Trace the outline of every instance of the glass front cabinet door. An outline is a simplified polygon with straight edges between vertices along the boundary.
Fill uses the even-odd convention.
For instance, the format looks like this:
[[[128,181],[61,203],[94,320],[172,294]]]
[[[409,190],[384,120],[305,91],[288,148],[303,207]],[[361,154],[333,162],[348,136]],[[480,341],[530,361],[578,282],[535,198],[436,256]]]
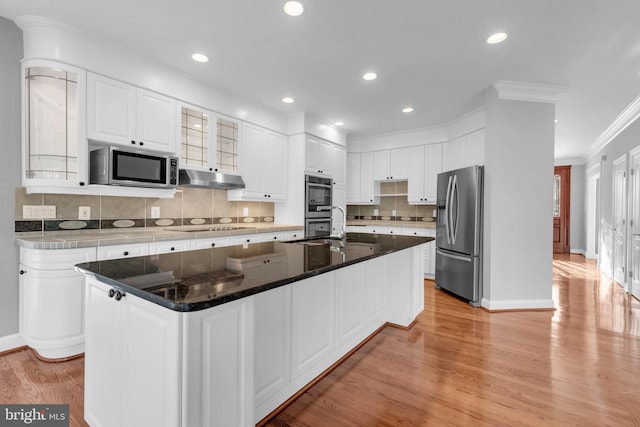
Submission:
[[[46,61],[24,61],[22,68],[24,80],[23,91],[23,186],[28,187],[85,187],[87,183],[87,144],[85,134],[85,71],[63,64]]]
[[[239,166],[239,145],[240,137],[239,133],[240,125],[239,121],[226,117],[217,115],[189,105],[183,105],[179,106],[180,114],[180,137],[181,143],[180,162],[181,168],[230,173],[235,174],[240,173]]]

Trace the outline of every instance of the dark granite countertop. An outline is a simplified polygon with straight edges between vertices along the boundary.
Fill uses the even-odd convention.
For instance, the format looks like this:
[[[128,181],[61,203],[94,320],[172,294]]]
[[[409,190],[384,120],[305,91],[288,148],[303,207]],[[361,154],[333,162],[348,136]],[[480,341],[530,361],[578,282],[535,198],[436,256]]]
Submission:
[[[304,240],[285,242],[267,242],[156,255],[84,263],[76,265],[76,270],[127,293],[135,295],[175,311],[186,312],[202,310],[265,291],[352,264],[429,242],[434,238],[424,237],[354,233],[348,233],[345,240],[326,239]]]

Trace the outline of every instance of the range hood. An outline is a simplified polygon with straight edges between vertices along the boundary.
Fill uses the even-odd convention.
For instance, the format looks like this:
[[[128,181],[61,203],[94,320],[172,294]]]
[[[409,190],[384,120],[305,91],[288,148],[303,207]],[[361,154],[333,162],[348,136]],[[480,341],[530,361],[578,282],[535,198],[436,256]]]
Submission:
[[[228,189],[245,188],[245,184],[241,177],[237,175],[227,174],[217,172],[201,171],[185,169],[180,169],[178,185],[180,187],[193,187],[217,189]]]

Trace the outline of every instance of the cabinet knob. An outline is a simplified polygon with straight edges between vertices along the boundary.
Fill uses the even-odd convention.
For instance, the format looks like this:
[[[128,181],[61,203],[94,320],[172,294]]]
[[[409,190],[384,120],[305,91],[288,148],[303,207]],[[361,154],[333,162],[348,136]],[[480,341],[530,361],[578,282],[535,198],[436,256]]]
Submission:
[[[109,299],[110,298],[112,298],[115,294],[115,293],[114,289],[110,289],[108,292]]]
[[[129,254],[129,252],[128,251],[124,251],[123,254],[124,256],[128,256]]]
[[[246,242],[249,243],[250,243],[250,239],[246,239]]]
[[[79,182],[79,185],[82,186],[80,187],[85,186],[85,182]]]
[[[218,168],[215,168],[214,171],[217,172],[218,170]]]
[[[120,291],[116,291],[115,294],[115,298],[118,302],[119,301],[126,295]]]
[[[26,270],[21,270],[20,269],[19,274],[22,275],[26,274]]]
[[[133,140],[132,139],[131,144],[135,145],[136,143],[137,142]]]
[[[277,240],[277,236],[274,236],[273,239],[276,240]]]
[[[213,169],[214,168],[209,168],[209,171],[212,171]]]
[[[139,144],[141,146],[145,145],[144,144],[144,142],[140,141]]]
[[[267,262],[267,260],[263,260],[263,264],[266,264]]]
[[[170,250],[173,251],[175,250],[175,247],[171,247]]]
[[[211,243],[211,247],[215,247],[215,243]]]

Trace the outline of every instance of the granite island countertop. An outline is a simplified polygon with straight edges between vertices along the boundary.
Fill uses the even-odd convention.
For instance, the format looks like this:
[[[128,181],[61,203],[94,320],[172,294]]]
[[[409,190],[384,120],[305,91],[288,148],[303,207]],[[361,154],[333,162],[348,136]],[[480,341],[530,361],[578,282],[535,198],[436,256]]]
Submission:
[[[285,242],[266,242],[148,256],[84,263],[76,266],[76,270],[127,293],[135,295],[175,311],[186,312],[202,310],[262,292],[336,269],[426,243],[434,239],[430,237],[423,237],[358,233],[347,233],[346,240],[328,239],[300,240]]]

